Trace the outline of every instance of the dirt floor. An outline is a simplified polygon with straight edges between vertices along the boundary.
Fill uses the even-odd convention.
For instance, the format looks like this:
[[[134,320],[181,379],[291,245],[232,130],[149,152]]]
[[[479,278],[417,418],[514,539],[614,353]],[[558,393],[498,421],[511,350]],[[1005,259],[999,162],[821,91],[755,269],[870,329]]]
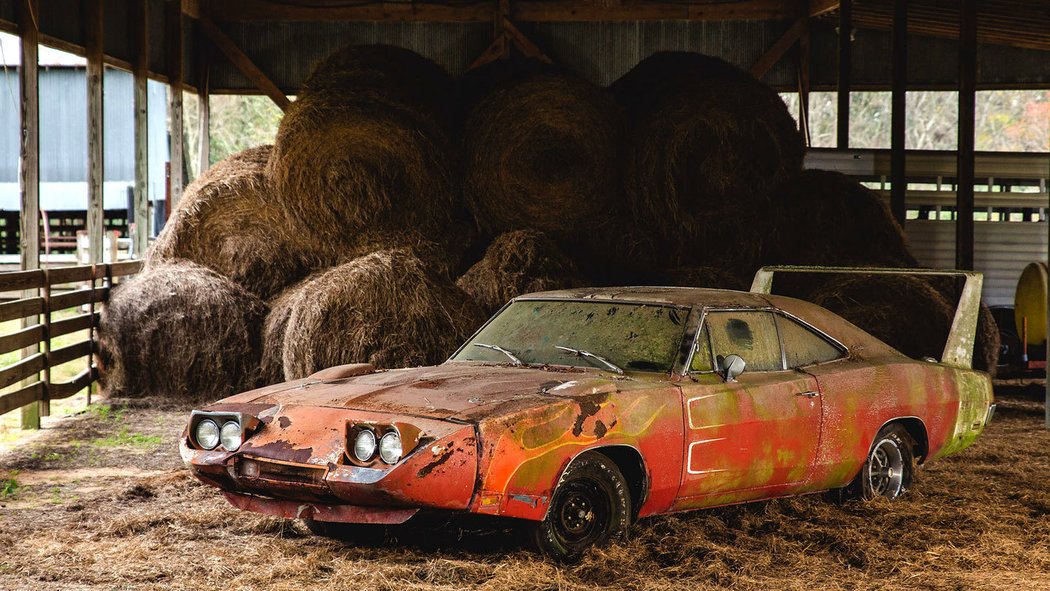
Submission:
[[[578,565],[562,566],[539,559],[500,532],[437,535],[418,531],[400,531],[377,547],[357,547],[310,535],[301,524],[240,512],[228,506],[215,490],[196,483],[183,468],[175,445],[187,414],[185,409],[97,407],[59,424],[0,460],[0,589],[271,589],[300,591],[313,588],[364,589],[676,589],[973,589],[1050,590],[1050,431],[1043,430],[1042,390],[1018,390],[1002,396],[995,422],[970,450],[919,469],[913,491],[897,502],[835,504],[818,495],[649,519],[634,526],[630,540],[590,554]]]

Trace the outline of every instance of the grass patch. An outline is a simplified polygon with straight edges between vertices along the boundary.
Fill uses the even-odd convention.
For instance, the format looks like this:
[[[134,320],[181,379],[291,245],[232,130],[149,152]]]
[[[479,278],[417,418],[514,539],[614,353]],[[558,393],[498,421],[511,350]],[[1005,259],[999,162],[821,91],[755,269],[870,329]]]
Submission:
[[[5,499],[13,497],[17,492],[20,486],[14,476],[0,480],[0,499]]]
[[[150,448],[158,446],[162,441],[161,437],[129,432],[127,427],[122,427],[119,433],[107,437],[95,439],[92,444],[99,447],[123,447]]]

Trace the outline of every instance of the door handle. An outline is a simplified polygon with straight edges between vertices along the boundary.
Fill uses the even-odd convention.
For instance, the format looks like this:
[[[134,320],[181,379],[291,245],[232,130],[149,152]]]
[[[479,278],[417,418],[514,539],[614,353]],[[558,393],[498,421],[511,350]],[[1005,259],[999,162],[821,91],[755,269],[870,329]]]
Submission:
[[[819,393],[815,391],[807,391],[803,392],[800,392],[796,393],[796,396],[803,396],[808,398],[812,398],[816,397],[820,394]]]

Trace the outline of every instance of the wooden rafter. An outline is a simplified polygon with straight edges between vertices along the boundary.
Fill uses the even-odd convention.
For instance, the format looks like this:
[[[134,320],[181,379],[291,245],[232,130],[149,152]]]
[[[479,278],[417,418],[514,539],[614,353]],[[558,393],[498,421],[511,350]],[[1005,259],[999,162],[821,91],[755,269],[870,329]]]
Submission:
[[[206,15],[200,15],[200,28],[216,46],[231,62],[243,74],[260,90],[270,98],[282,111],[286,111],[290,105],[290,100],[234,42]]]
[[[736,2],[689,2],[633,0],[522,0],[515,3],[513,19],[518,22],[553,22],[664,20],[758,20],[792,18],[799,12],[798,2],[791,0],[743,0]],[[331,20],[348,21],[423,21],[446,22],[491,22],[498,8],[488,1],[450,4],[381,1],[351,5],[341,1],[329,2],[318,0],[300,4],[286,1],[276,2],[265,0],[200,0],[200,10],[217,20],[260,20],[305,21]]]
[[[793,24],[755,63],[749,70],[752,76],[761,79],[799,40],[808,28],[808,17],[804,16],[797,19]]]

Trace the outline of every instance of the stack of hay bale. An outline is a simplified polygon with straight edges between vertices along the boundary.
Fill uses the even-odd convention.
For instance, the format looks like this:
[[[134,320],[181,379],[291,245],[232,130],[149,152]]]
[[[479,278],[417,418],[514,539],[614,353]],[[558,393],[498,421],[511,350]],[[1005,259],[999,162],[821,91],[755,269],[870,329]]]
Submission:
[[[563,69],[527,60],[494,61],[453,81],[440,66],[408,50],[387,46],[353,46],[341,50],[317,65],[281,123],[274,145],[244,151],[211,168],[190,186],[148,256],[144,272],[115,291],[103,312],[100,360],[107,386],[115,393],[214,398],[262,384],[301,377],[331,365],[363,361],[385,368],[441,362],[490,314],[518,293],[589,285],[634,284],[692,285],[744,289],[760,264],[915,266],[900,229],[877,195],[838,173],[802,170],[803,141],[778,93],[723,60],[697,54],[664,52],[647,58],[605,90]],[[949,325],[954,285],[932,285],[908,277],[871,289],[869,277],[778,283],[777,289],[819,301],[914,356],[928,355]],[[981,320],[986,342],[997,332],[988,330],[990,315]]]

